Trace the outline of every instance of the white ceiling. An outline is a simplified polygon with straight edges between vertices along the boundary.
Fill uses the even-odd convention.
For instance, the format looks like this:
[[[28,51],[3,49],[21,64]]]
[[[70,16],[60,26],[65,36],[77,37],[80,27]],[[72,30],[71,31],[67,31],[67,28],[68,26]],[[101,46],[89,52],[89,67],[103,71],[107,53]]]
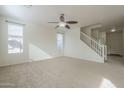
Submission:
[[[92,5],[94,6],[88,5],[70,5],[66,6],[60,5],[57,6],[56,4],[55,6],[49,5],[45,6],[41,5],[38,6],[34,5],[30,7],[23,6],[11,6],[13,5],[9,6],[2,6],[1,4],[0,9],[0,15],[6,16],[30,22],[33,22],[38,24],[42,24],[47,26],[51,26],[53,25],[46,23],[50,21],[55,21],[59,20],[58,18],[60,14],[64,13],[66,18],[66,20],[75,20],[79,21],[79,24],[75,26],[86,26],[92,24],[101,23],[105,25],[113,25],[120,24],[124,23],[124,6],[111,5],[107,6],[99,5],[100,6]]]

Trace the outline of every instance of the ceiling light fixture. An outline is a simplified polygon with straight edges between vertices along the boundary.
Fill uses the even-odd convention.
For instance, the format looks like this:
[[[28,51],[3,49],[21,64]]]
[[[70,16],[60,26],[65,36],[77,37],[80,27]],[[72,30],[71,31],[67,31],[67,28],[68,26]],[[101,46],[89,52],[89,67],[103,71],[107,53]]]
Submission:
[[[61,27],[65,27],[66,25],[66,23],[64,22],[60,22],[58,25]]]
[[[114,27],[112,30],[111,28],[111,32],[115,32],[116,30]]]

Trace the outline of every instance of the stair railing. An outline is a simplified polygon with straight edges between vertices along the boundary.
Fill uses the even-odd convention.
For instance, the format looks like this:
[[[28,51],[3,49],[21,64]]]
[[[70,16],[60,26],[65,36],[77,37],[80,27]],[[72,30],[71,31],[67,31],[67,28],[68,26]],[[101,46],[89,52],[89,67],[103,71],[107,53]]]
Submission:
[[[107,46],[98,42],[99,41],[96,41],[92,38],[86,34],[82,32],[80,32],[80,39],[83,41],[91,48],[100,56],[103,58],[105,59],[103,60],[107,60]]]

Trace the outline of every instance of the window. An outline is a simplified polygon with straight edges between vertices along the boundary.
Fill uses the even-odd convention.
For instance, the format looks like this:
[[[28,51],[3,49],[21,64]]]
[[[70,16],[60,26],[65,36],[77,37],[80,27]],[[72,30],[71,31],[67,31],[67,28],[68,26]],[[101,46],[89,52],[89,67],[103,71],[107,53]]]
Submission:
[[[64,41],[63,43],[64,39],[64,37],[63,39],[64,35],[60,33],[57,33],[57,49],[61,51],[62,51],[64,46],[63,45]]]
[[[17,53],[23,53],[23,26],[22,25],[18,25],[13,23],[8,23],[8,54]]]

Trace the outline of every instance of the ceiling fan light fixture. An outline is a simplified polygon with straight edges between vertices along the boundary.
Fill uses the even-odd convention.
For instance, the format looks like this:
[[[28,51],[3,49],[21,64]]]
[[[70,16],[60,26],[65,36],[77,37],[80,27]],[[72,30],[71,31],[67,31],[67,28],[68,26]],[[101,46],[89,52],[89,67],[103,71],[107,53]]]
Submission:
[[[114,27],[112,30],[111,28],[111,32],[115,32],[116,30]]]
[[[60,14],[59,21],[60,22],[47,22],[50,23],[57,23],[57,26],[54,28],[56,28],[60,27],[70,29],[69,23],[70,24],[77,24],[79,22],[75,21],[65,21],[64,14]]]
[[[66,25],[66,23],[64,22],[60,22],[58,25],[61,27],[65,27]]]

